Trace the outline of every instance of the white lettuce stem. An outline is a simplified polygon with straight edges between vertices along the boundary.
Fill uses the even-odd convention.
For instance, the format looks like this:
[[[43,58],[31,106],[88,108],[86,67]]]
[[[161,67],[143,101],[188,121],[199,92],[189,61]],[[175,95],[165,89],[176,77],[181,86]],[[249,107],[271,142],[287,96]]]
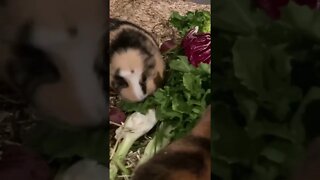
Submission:
[[[132,137],[128,136],[126,136],[119,145],[117,150],[110,162],[110,179],[113,180],[114,180],[118,172],[118,168],[125,174],[129,175],[129,171],[125,166],[123,162],[125,158],[133,144],[137,139],[136,136]],[[112,166],[114,167],[111,167]]]
[[[162,123],[157,130],[157,132],[152,139],[147,145],[144,151],[144,153],[142,157],[139,161],[137,167],[146,162],[150,159],[158,152],[169,144],[172,137],[171,131],[174,129],[172,126],[166,126]],[[161,138],[158,137],[159,133]]]
[[[109,165],[110,171],[109,170],[110,176],[110,180],[115,180],[116,177],[118,172],[118,168],[114,161],[112,159]]]
[[[135,113],[128,117],[124,125],[124,127],[119,127],[116,132],[116,139],[121,139],[122,137],[122,140],[117,149],[110,162],[110,179],[113,180],[115,179],[119,170],[120,169],[123,173],[127,175],[129,174],[129,170],[125,167],[124,160],[135,141],[136,141],[143,135],[149,131],[153,128],[157,121],[155,115],[155,111],[153,110],[149,110],[146,116],[139,113]]]

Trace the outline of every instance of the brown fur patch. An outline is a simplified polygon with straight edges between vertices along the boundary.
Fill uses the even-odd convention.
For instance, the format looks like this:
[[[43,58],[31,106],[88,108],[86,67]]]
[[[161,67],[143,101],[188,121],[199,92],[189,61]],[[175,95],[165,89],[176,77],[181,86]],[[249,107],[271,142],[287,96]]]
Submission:
[[[111,43],[111,42],[115,40],[120,33],[125,30],[130,30],[137,31],[141,33],[146,35],[146,36],[150,41],[148,42],[152,42],[153,46],[158,46],[157,42],[152,38],[154,37],[151,37],[143,31],[142,30],[130,25],[124,24],[123,26],[122,24],[119,28],[112,31],[110,31],[109,40],[110,45]],[[150,46],[152,46],[151,44]]]
[[[158,88],[159,88],[163,86],[163,76],[165,75],[162,75],[158,72],[157,71],[156,77],[154,79],[154,83],[157,89]]]

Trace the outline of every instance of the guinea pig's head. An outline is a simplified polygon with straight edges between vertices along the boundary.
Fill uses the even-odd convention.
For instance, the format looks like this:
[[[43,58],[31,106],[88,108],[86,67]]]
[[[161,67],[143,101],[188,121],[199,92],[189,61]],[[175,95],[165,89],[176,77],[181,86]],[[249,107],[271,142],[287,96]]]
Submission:
[[[35,108],[36,112],[41,115],[41,119],[52,119],[73,125],[80,126],[95,126],[107,120],[106,88],[107,64],[103,62],[103,43],[107,34],[103,0],[98,0],[90,1],[80,0],[75,3],[74,1],[54,0],[43,1],[39,0],[33,0],[31,4],[21,0],[16,1],[8,1],[6,14],[10,20],[2,30],[8,38],[10,49],[2,62],[6,66],[0,67],[5,69],[8,82],[25,96]]]
[[[110,76],[109,87],[122,97],[122,99],[133,102],[143,101],[146,97],[154,93],[156,89],[162,86],[165,68],[165,64],[157,43],[150,33],[138,26],[129,22],[116,19],[110,19],[111,25],[109,36],[110,40],[109,52],[110,60],[109,59],[110,67]]]
[[[119,51],[114,53],[111,59],[112,61],[110,65],[110,87],[114,90],[125,100],[133,102],[137,102],[142,101],[148,96],[154,93],[156,89],[162,85],[164,70],[164,63],[160,53],[156,52],[151,56],[145,54],[139,49],[135,49],[131,48],[124,51]]]

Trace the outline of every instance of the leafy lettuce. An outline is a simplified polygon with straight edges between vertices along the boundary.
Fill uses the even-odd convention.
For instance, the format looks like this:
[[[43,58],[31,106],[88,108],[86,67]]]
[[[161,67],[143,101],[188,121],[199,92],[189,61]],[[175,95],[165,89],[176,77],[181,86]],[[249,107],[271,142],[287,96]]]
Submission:
[[[169,21],[171,25],[177,29],[180,35],[180,36],[184,36],[189,30],[196,26],[199,26],[199,32],[204,33],[210,33],[211,31],[211,13],[208,11],[202,11],[199,10],[195,11],[190,11],[185,14],[187,15],[180,15],[178,12],[174,11],[171,15]]]
[[[149,108],[156,108],[156,115],[158,120],[166,123],[174,128],[174,137],[179,138],[192,129],[204,110],[210,102],[211,96],[211,81],[210,74],[211,72],[209,64],[200,64],[198,68],[195,67],[190,64],[185,56],[181,56],[177,55],[175,59],[169,61],[168,79],[164,87],[156,91],[154,95],[147,98],[144,102],[138,103],[133,103],[122,101],[120,104],[121,109],[129,113],[139,111],[137,112],[146,113]]]

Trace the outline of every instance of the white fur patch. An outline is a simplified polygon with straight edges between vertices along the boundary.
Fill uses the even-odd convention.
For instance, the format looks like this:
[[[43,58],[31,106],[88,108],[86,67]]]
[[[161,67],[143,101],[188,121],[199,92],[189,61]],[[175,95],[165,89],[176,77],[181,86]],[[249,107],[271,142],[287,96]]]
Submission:
[[[141,78],[142,74],[142,71],[135,71],[133,72],[120,70],[119,75],[126,79],[128,82],[132,87],[133,92],[138,99],[141,100],[145,98],[146,96],[143,92],[139,82]]]

